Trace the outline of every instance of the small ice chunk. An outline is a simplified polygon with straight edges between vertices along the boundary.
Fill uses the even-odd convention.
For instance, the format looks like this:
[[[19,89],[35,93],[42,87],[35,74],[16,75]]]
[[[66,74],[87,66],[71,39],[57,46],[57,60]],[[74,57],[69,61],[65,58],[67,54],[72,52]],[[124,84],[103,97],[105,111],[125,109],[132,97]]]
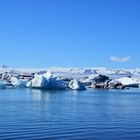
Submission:
[[[69,84],[70,89],[77,90],[86,90],[85,86],[81,84],[78,80],[74,79],[75,80],[71,80]]]

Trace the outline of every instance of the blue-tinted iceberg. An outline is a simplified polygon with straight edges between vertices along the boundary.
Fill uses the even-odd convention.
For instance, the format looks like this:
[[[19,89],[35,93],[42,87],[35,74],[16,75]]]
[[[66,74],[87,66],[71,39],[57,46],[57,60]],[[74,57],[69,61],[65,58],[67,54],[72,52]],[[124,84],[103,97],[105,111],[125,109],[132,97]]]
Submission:
[[[2,80],[0,80],[0,89],[5,89],[7,84],[7,82]]]

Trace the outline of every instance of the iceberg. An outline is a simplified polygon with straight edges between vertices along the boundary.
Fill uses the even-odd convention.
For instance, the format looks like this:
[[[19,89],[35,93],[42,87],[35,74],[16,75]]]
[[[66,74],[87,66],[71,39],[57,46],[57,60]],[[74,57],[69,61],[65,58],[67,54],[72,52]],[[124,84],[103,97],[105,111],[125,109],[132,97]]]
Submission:
[[[45,89],[53,90],[60,89],[66,89],[68,87],[65,83],[64,81],[60,80],[60,78],[52,75],[52,74],[48,72],[44,74],[36,74],[34,78],[30,81],[27,82],[26,87],[38,88]]]
[[[6,81],[0,80],[0,89],[5,89],[6,87],[6,83],[7,85]]]
[[[86,90],[85,86],[81,84],[78,80],[74,79],[75,80],[71,80],[69,84],[69,88],[75,90]]]
[[[110,89],[122,89],[126,88],[122,86],[124,85],[120,82],[116,80],[113,79],[108,82],[108,86],[106,86]]]
[[[117,81],[121,82],[125,88],[126,87],[139,88],[140,84],[140,80],[137,79],[133,77],[125,77],[117,79]]]
[[[15,77],[12,77],[10,80],[12,85],[16,87],[26,87],[27,81],[28,80],[23,79],[19,79]]]
[[[140,81],[134,78],[126,77],[122,77],[124,78],[115,79],[124,85],[125,86],[135,87],[139,87],[140,83]]]
[[[31,88],[32,86],[32,81],[28,81],[26,84],[27,89],[28,88]]]
[[[31,87],[36,88],[46,88],[48,84],[47,80],[46,79],[43,75],[39,75],[37,73],[33,79],[32,78],[31,84],[30,82]],[[28,83],[29,85],[29,82]]]

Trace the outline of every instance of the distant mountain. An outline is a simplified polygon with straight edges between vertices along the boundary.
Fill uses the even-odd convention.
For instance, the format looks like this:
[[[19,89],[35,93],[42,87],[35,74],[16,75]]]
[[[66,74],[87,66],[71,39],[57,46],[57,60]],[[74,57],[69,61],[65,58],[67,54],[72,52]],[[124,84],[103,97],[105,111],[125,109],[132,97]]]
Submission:
[[[5,69],[10,68],[10,67],[6,65],[2,65],[1,68]]]
[[[101,68],[103,67],[97,68],[69,68],[55,67],[43,69],[39,68],[41,69],[31,69],[33,68],[28,69],[24,68],[25,69],[16,68],[12,68],[6,65],[2,65],[0,68],[0,73],[6,72],[10,72],[9,71],[13,73],[40,73],[38,72],[45,73],[47,71],[49,71],[57,75],[82,75],[80,76],[85,75],[92,75],[96,74],[109,75],[114,75],[131,76],[140,76],[140,68],[130,69],[117,69]]]

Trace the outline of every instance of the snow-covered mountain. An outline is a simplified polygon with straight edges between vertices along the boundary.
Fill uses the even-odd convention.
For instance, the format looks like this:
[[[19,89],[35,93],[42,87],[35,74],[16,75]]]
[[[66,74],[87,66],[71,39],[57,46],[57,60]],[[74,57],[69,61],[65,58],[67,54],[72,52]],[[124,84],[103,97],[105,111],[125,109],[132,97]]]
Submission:
[[[113,75],[115,76],[119,76],[124,77],[131,76],[140,77],[140,68],[130,69],[117,69],[101,68],[103,67],[99,68],[67,68],[55,67],[43,69],[37,69],[27,68],[29,69],[21,68],[12,68],[5,65],[4,65],[0,67],[0,74],[6,73],[11,74],[30,75],[37,73],[46,73],[44,72],[49,71],[54,74],[59,76],[70,77],[76,77],[74,76],[82,77],[86,77],[90,75],[100,74],[104,75],[113,76]]]

